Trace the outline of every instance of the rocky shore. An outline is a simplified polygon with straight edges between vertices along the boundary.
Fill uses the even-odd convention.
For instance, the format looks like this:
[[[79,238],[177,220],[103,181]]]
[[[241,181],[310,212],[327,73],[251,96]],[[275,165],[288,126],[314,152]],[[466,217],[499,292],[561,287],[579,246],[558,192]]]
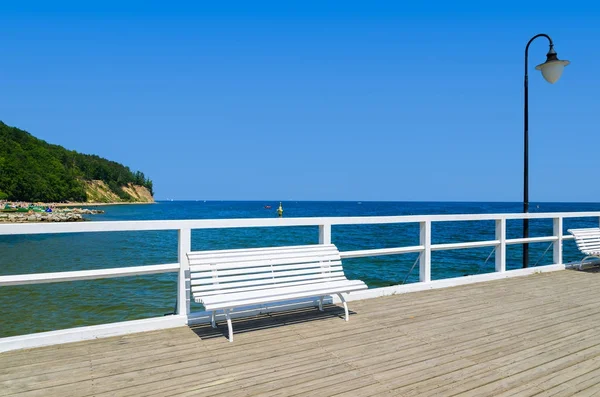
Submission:
[[[62,208],[60,209],[56,209],[52,212],[36,212],[32,211],[28,212],[0,212],[0,223],[19,223],[42,222],[75,222],[87,220],[82,215],[104,213],[104,210],[95,210],[75,208],[73,209]]]

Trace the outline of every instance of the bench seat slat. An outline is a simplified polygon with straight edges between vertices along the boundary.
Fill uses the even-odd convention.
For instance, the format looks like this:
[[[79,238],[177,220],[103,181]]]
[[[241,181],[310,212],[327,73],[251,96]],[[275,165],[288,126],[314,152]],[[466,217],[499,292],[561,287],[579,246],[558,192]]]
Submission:
[[[343,280],[338,281],[319,283],[312,283],[304,285],[275,287],[268,290],[251,291],[243,292],[233,292],[219,296],[213,296],[209,298],[203,299],[203,302],[209,304],[223,302],[231,302],[264,296],[291,294],[291,293],[317,290],[320,291],[329,288],[347,287],[357,285],[362,285],[362,282],[358,280]]]
[[[294,276],[287,277],[278,279],[278,282],[273,282],[272,279],[253,280],[218,284],[213,284],[198,286],[192,286],[192,292],[196,293],[203,291],[223,289],[227,288],[230,289],[241,287],[257,285],[263,285],[268,284],[274,287],[280,284],[284,284],[288,282],[307,280],[314,280],[314,282],[320,281],[325,282],[330,278],[334,277],[345,276],[341,270],[340,272],[335,272],[324,274],[318,274]]]
[[[597,246],[595,245],[591,245],[579,244],[578,247],[579,248],[582,250],[585,250],[592,249],[590,250],[597,249]]]
[[[234,289],[230,289],[224,288],[216,290],[207,290],[197,294],[203,297],[213,295],[217,295],[227,293],[227,291],[236,292],[240,292],[256,290],[272,289],[277,286],[287,286],[302,285],[313,284],[315,280],[300,280],[302,281],[289,282],[282,284],[275,285],[273,284],[265,284],[246,287],[238,287]],[[348,280],[342,275],[340,276],[333,277],[327,281],[333,282],[336,281],[341,281]]]
[[[219,284],[250,280],[269,279],[273,282],[276,282],[281,279],[289,276],[302,275],[310,275],[312,274],[317,275],[343,271],[341,265],[328,267],[301,269],[297,270],[281,271],[275,272],[269,271],[265,271],[258,273],[250,273],[238,275],[213,277],[209,274],[205,274],[205,277],[201,278],[195,278],[191,280],[191,285],[196,285],[215,284],[218,282]]]
[[[597,228],[579,228],[569,229],[568,231],[572,233],[574,232],[578,234],[589,234],[598,233],[600,230],[600,228],[596,227]]]
[[[258,273],[263,272],[291,270],[314,268],[320,268],[326,266],[341,266],[341,261],[330,262],[316,262],[305,264],[279,265],[265,266],[247,269],[245,268],[239,268],[228,270],[219,270],[219,277],[224,276],[242,274],[247,274],[251,272],[255,272]],[[212,276],[212,268],[207,270],[203,270],[191,273],[191,278],[193,279]]]
[[[216,259],[219,263],[238,262],[243,262],[263,260],[275,260],[287,258],[297,258],[328,255],[337,255],[340,253],[335,249],[329,247],[325,249],[320,249],[312,248],[302,251],[298,250],[269,252],[254,251],[254,249],[242,250],[238,253],[233,252],[225,254],[219,254],[215,253],[199,255],[195,253],[187,254],[191,265],[212,264]]]
[[[347,280],[337,282],[312,284],[301,286],[279,288],[267,290],[241,293],[233,293],[226,296],[210,296],[200,301],[209,311],[217,308],[245,306],[263,302],[269,302],[287,300],[296,298],[318,296],[322,294],[333,294],[339,292],[346,292],[356,290],[364,289],[364,284],[360,281],[351,281]]]
[[[302,298],[313,297],[323,295],[331,295],[341,293],[346,293],[365,289],[364,286],[357,286],[356,288],[348,287],[343,287],[324,290],[307,291],[300,293],[295,293],[287,295],[280,295],[269,297],[263,297],[236,302],[234,303],[230,302],[207,305],[207,310],[216,310],[230,308],[235,308],[266,303],[287,301]]]
[[[260,249],[251,249],[233,250],[225,252],[214,251],[196,252],[190,252],[189,257],[190,261],[194,260],[201,261],[205,259],[217,258],[225,260],[243,257],[249,258],[256,257],[276,257],[290,255],[296,255],[300,256],[324,253],[334,253],[338,251],[334,246],[326,246],[322,247],[314,246],[305,246],[308,248],[286,249],[274,248],[273,250],[267,251]]]
[[[293,293],[285,295],[264,296],[260,297],[232,302],[215,303],[211,304],[205,304],[206,310],[216,310],[220,309],[241,307],[265,303],[276,302],[323,295],[330,295],[340,293],[345,293],[364,289],[364,286],[358,286],[354,287],[346,286],[341,286],[341,287],[318,290],[311,290]]]
[[[318,256],[313,254],[314,255],[299,257],[298,256],[292,257],[262,259],[258,260],[248,259],[244,260],[240,258],[235,262],[223,262],[217,259],[212,259],[210,263],[204,264],[190,264],[190,271],[194,272],[210,270],[222,270],[243,268],[260,267],[268,265],[277,265],[296,264],[320,262],[332,261],[340,259],[339,254],[326,254]]]
[[[312,245],[284,246],[282,247],[262,247],[254,248],[236,249],[214,250],[193,251],[188,253],[188,257],[191,259],[195,257],[201,257],[207,255],[215,255],[219,256],[221,255],[225,256],[230,254],[241,255],[246,252],[249,256],[255,253],[266,253],[270,252],[274,253],[289,252],[303,252],[325,250],[332,250],[336,251],[337,247],[333,244],[314,244]]]
[[[252,264],[264,262],[268,263],[273,262],[279,262],[287,260],[291,260],[300,263],[313,261],[317,258],[337,258],[340,254],[332,251],[328,251],[326,252],[314,252],[301,254],[299,253],[292,253],[281,255],[267,255],[245,256],[226,257],[222,258],[214,257],[192,260],[190,260],[190,266],[212,265],[217,264],[221,265],[232,264],[243,264],[247,263]]]
[[[190,271],[195,272],[219,270],[226,270],[270,266],[274,266],[296,264],[309,264],[319,262],[339,261],[340,259],[339,255],[333,255],[332,254],[319,256],[314,255],[303,257],[296,257],[276,258],[256,260],[246,259],[248,260],[240,260],[236,262],[222,262],[214,259],[212,263],[199,265],[190,265]]]

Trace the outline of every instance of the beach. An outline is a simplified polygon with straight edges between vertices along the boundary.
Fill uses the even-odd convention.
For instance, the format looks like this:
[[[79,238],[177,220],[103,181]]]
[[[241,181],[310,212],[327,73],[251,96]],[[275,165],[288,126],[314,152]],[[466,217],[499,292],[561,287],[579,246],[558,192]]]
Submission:
[[[2,201],[0,204],[0,223],[24,223],[47,222],[76,222],[88,220],[83,215],[92,215],[104,213],[104,210],[90,209],[86,207],[110,206],[124,204],[148,204],[150,203],[126,202],[100,203],[90,202],[48,203],[38,202],[34,203],[26,202],[18,202]]]

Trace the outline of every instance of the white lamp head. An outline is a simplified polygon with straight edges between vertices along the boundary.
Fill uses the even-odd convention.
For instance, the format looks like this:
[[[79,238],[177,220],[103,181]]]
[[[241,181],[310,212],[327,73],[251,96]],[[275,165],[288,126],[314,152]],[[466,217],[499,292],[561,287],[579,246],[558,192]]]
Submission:
[[[535,67],[536,70],[541,70],[543,76],[546,81],[552,84],[554,84],[561,76],[565,66],[571,63],[566,60],[559,60],[552,44],[551,43],[546,62]]]

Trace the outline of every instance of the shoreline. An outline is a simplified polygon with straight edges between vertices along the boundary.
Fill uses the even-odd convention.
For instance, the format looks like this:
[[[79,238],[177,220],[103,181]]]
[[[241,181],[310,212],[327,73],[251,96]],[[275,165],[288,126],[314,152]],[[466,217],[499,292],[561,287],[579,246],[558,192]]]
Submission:
[[[5,223],[25,223],[48,222],[74,222],[87,221],[88,219],[83,217],[86,215],[100,214],[105,212],[104,210],[81,208],[73,208],[61,207],[50,212],[29,210],[28,212],[0,212],[0,224]]]
[[[63,203],[44,203],[43,205],[47,206],[60,207],[77,207],[100,206],[121,205],[152,204],[156,204],[155,200],[154,202],[113,202],[109,203],[99,202],[93,203],[95,202],[85,202]]]

